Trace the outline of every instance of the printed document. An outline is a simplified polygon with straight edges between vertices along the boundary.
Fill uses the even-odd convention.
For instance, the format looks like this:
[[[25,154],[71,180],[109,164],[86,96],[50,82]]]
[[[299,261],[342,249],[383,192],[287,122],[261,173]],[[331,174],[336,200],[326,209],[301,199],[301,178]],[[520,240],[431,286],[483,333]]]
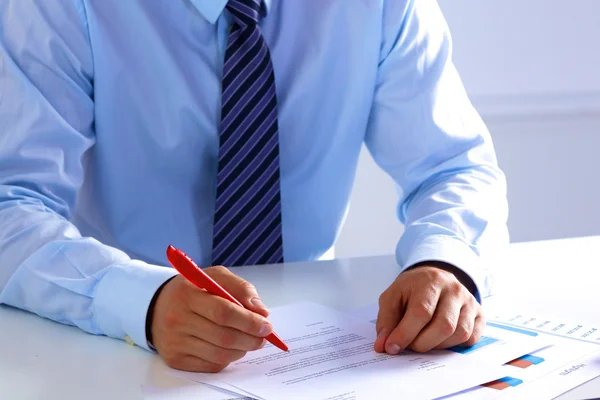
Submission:
[[[263,399],[304,398],[319,400],[359,400],[377,398],[417,398],[430,399],[450,394],[503,377],[503,363],[524,354],[546,347],[548,343],[535,336],[520,335],[511,331],[499,330],[501,334],[487,337],[471,348],[455,348],[447,350],[438,350],[423,354],[406,351],[396,356],[374,353],[373,346],[376,336],[374,325],[323,306],[310,303],[299,303],[272,309],[270,319],[276,331],[289,346],[290,352],[283,352],[269,344],[262,349],[248,354],[218,374],[191,373],[172,370],[173,374],[185,379],[208,384],[245,395]]]
[[[527,336],[536,336],[547,342],[552,342],[552,345],[522,355],[504,363],[504,377],[500,379],[444,397],[442,399],[471,400],[489,400],[507,397],[513,399],[554,398],[600,375],[600,339],[599,330],[589,325],[550,318],[544,318],[516,312],[493,313],[484,332],[484,337],[496,335],[492,332],[499,329]],[[374,323],[378,312],[377,303],[354,310],[350,314],[360,319]]]

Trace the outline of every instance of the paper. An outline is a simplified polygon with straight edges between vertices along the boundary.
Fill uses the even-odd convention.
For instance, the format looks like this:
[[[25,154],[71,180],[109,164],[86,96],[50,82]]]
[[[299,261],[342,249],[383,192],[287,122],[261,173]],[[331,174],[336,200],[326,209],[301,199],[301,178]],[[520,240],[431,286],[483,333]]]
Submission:
[[[449,398],[490,400],[505,397],[526,399],[535,398],[554,398],[600,375],[600,346],[594,343],[576,340],[566,337],[558,337],[548,336],[554,341],[554,345],[529,354],[505,365],[505,381],[495,385],[489,384]]]
[[[358,308],[350,311],[348,314],[358,319],[375,324],[377,319],[378,311],[379,308],[377,303],[373,303],[364,307]]]
[[[550,371],[540,366],[544,364],[548,366],[555,366],[557,359],[553,359],[551,354],[556,352],[557,346],[534,353],[534,357],[543,359],[539,364],[533,364],[519,371],[520,367],[506,366],[506,376],[500,380],[437,399],[440,400],[494,400],[506,397],[512,399],[522,399],[545,398],[550,399],[561,395],[595,378],[600,376],[600,352],[593,353],[581,358],[573,360]],[[562,353],[566,355],[569,350],[563,346]]]
[[[432,399],[503,377],[502,363],[548,345],[537,337],[498,328],[479,345],[469,349],[438,350],[425,354],[418,354],[406,351],[397,356],[376,353],[372,350],[376,335],[373,325],[325,307],[309,303],[301,303],[272,309],[270,318],[278,333],[290,347],[290,351],[285,353],[271,345],[251,353],[218,374],[198,374],[172,370],[173,374],[186,379],[244,392],[265,399],[295,398],[328,399],[368,399],[386,396]]]
[[[249,397],[240,397],[235,393],[231,393],[227,394],[226,392],[214,390],[202,385],[195,384],[190,386],[184,386],[172,388],[160,388],[147,385],[143,385],[141,388],[145,400],[191,400],[195,399],[210,400],[254,400]]]
[[[588,340],[590,328],[583,329],[584,324],[566,323],[554,323],[547,319],[528,317],[511,313],[509,317],[501,318],[494,318],[490,323],[511,326],[517,329],[538,330],[539,335],[553,341],[553,345],[527,355],[505,365],[506,376],[501,381],[491,382],[486,385],[471,389],[446,398],[465,400],[472,399],[490,400],[505,397],[525,399],[534,398],[554,398],[600,375],[600,346],[593,340]],[[548,333],[542,332],[544,327],[548,329]]]
[[[574,360],[544,376],[525,385],[520,386],[510,394],[510,399],[521,399],[526,400],[534,398],[554,398],[595,378],[600,377],[600,352],[598,352],[580,359]]]
[[[530,334],[535,333],[543,340],[551,341],[553,345],[519,357],[504,365],[505,376],[498,380],[443,397],[443,399],[478,400],[490,400],[504,397],[528,399],[533,398],[554,398],[600,375],[600,346],[598,346],[596,337],[597,329],[579,323],[555,322],[551,319],[528,316],[517,313],[508,313],[503,316],[494,316],[488,323],[484,335],[494,335],[490,332],[495,328],[512,329],[516,333]],[[355,317],[375,323],[378,310],[377,303],[350,312]]]
[[[499,322],[489,322],[486,327],[483,335],[477,344],[468,348],[463,348],[456,346],[448,350],[459,352],[469,356],[479,358],[483,361],[496,363],[500,365],[519,357],[530,352],[539,350],[552,344],[554,340],[531,330],[523,329]],[[373,304],[368,306],[351,311],[349,314],[354,317],[375,324],[379,305]]]
[[[600,327],[595,327],[584,324],[550,318],[538,317],[525,314],[513,313],[496,314],[490,319],[517,327],[527,328],[531,330],[548,334],[586,342],[595,343],[600,345]]]

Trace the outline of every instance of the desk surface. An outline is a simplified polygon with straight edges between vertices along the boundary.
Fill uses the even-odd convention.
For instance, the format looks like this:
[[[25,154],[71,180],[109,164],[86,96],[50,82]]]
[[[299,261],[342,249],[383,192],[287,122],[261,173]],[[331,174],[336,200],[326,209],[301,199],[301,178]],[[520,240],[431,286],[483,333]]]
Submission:
[[[163,387],[171,387],[190,384],[165,373],[166,366],[156,355],[118,340],[90,335],[71,327],[61,325],[15,309],[0,306],[0,398],[13,399],[142,399],[140,385],[145,384]],[[600,236],[512,245],[496,266],[497,295],[487,300],[484,305],[490,310],[502,306],[520,305],[519,309],[596,325],[600,320],[600,310],[595,292],[600,281],[600,272],[595,255],[600,246]],[[236,268],[236,272],[256,285],[263,300],[271,307],[308,299],[343,311],[373,303],[399,272],[392,256],[380,256],[354,259],[257,267]],[[600,378],[565,394],[561,399],[576,399],[600,397]],[[355,279],[360,271],[361,280]]]

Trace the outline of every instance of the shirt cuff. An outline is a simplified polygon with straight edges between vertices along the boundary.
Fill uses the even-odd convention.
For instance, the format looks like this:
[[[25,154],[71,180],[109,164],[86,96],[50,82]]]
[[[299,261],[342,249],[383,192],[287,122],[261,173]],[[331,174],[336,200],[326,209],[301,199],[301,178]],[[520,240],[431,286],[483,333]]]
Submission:
[[[105,335],[122,339],[130,343],[134,343],[143,348],[152,351],[148,344],[146,336],[146,318],[149,305],[155,293],[164,282],[176,275],[177,271],[171,268],[152,265],[136,260],[131,260],[126,263],[115,265],[105,274],[96,287],[93,306],[94,319],[98,327]]]
[[[447,263],[461,270],[474,282],[476,289],[475,297],[480,304],[482,301],[482,297],[486,297],[490,295],[491,291],[491,278],[487,273],[477,253],[467,244],[461,240],[452,236],[438,235],[433,235],[426,237],[420,241],[406,254],[401,254],[398,247],[396,255],[402,271],[407,269],[416,264],[427,261],[435,261]]]

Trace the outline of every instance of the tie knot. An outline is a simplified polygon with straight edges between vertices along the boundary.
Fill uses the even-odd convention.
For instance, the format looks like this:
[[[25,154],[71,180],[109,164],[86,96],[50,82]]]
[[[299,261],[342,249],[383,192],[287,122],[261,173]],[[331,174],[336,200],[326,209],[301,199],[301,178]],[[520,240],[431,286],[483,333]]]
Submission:
[[[257,24],[259,17],[261,5],[262,0],[229,0],[227,6],[226,6],[233,16],[236,22],[241,26]]]

